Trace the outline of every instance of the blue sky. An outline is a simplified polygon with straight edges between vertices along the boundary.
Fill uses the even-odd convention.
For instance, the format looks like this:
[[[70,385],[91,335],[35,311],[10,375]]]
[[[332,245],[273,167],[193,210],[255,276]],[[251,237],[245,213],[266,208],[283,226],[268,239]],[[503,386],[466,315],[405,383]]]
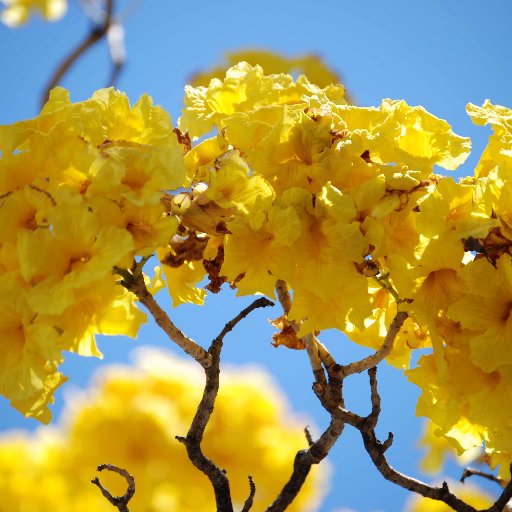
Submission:
[[[512,107],[512,68],[510,64],[512,4],[509,0],[450,0],[413,1],[406,0],[350,2],[341,0],[262,0],[256,1],[237,0],[178,2],[171,0],[139,1],[125,23],[128,60],[118,85],[134,101],[145,91],[170,112],[175,121],[179,115],[184,84],[193,73],[221,62],[224,52],[258,48],[272,50],[291,56],[315,52],[342,75],[346,86],[359,105],[376,105],[386,97],[423,105],[436,116],[446,119],[458,134],[472,137],[473,153],[458,174],[471,174],[490,132],[486,128],[473,126],[465,112],[467,102],[481,104],[487,97],[494,103]],[[13,30],[0,26],[1,79],[0,84],[0,125],[36,115],[41,91],[57,64],[86,33],[89,24],[76,2],[72,0],[67,16],[58,23],[45,23],[35,18],[25,27]],[[294,408],[313,418],[317,426],[326,426],[328,419],[311,393],[311,379],[304,353],[273,349],[269,344],[271,331],[265,319],[279,314],[275,311],[258,311],[228,339],[223,360],[235,364],[257,363],[269,369],[289,396]],[[348,427],[330,457],[334,467],[332,490],[321,511],[330,512],[343,508],[364,512],[395,512],[401,509],[409,494],[387,483],[371,465],[358,437]],[[383,409],[380,430],[382,437],[393,430],[396,440],[388,455],[392,463],[402,471],[418,476],[417,463],[420,453],[415,447],[421,423],[413,417],[417,392],[400,373],[384,365],[381,374]],[[228,292],[223,296],[210,297],[206,309],[184,306],[172,312],[175,322],[194,338],[206,343],[250,300],[236,299]],[[168,346],[156,329],[145,327],[137,341],[102,337],[99,345],[105,356],[104,361],[69,357],[63,369],[74,387],[85,387],[92,372],[103,364],[127,360],[132,348],[147,343]],[[83,57],[62,82],[71,92],[72,99],[80,101],[105,84],[109,74],[109,57],[103,42]],[[348,404],[364,414],[368,406],[368,386],[364,377],[347,386]],[[344,340],[340,334],[328,334],[326,341],[341,363],[365,352]],[[0,398],[0,429],[37,427],[35,422],[23,419]],[[56,418],[63,403],[63,392],[58,392],[54,409]],[[455,479],[460,471],[451,467]]]

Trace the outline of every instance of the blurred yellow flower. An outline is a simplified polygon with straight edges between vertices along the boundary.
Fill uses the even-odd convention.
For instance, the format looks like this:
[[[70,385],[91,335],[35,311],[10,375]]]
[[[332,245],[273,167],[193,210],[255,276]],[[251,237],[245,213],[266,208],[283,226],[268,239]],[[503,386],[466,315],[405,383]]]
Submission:
[[[6,6],[1,14],[2,22],[11,27],[16,27],[26,23],[32,11],[38,11],[45,18],[50,21],[56,21],[63,17],[67,9],[67,0],[1,0]]]
[[[34,434],[5,435],[0,440],[0,488],[2,495],[0,510],[42,512],[69,512],[110,511],[112,506],[90,482],[99,463],[112,463],[127,469],[136,479],[136,491],[129,510],[158,512],[173,509],[182,512],[215,511],[215,500],[208,479],[191,464],[184,448],[174,437],[186,434],[202,393],[204,376],[197,366],[160,350],[148,348],[137,352],[137,362],[133,367],[121,366],[107,367],[96,379],[91,389],[70,398],[60,425],[52,430],[42,429]],[[296,451],[307,446],[303,430],[304,421],[291,413],[285,400],[267,374],[260,369],[225,369],[214,412],[205,434],[203,449],[229,476],[235,509],[240,509],[248,494],[248,475],[252,474],[257,488],[254,511],[262,511],[273,501],[290,475]],[[328,467],[323,465],[313,469],[301,492],[289,510],[305,512],[317,510],[326,490]],[[126,484],[119,476],[104,472],[100,480],[115,495],[124,494]]]

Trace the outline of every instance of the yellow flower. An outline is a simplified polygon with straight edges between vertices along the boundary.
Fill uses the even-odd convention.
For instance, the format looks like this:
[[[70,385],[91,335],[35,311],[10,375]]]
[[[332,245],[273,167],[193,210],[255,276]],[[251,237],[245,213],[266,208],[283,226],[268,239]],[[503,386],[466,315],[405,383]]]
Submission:
[[[208,187],[205,193],[205,197],[214,202],[219,206],[226,209],[234,208],[242,213],[248,213],[251,208],[257,203],[260,209],[265,201],[270,204],[274,196],[273,189],[265,180],[261,175],[251,175],[251,170],[247,164],[241,157],[237,150],[231,150],[217,157],[215,163],[215,167],[209,171]]]
[[[328,162],[329,152],[332,142],[331,121],[328,116],[314,120],[302,111],[286,105],[278,109],[258,109],[251,117],[232,116],[222,121],[225,128],[225,135],[232,144],[243,149],[252,168],[263,175],[271,184],[278,194],[289,188],[298,186],[317,194],[323,185],[328,182],[333,174]],[[248,124],[255,127],[247,131],[240,123]]]
[[[96,347],[95,334],[114,335],[122,335],[135,338],[141,324],[146,322],[146,314],[140,311],[135,304],[135,297],[117,284],[113,276],[108,274],[104,279],[92,282],[80,287],[75,291],[72,303],[61,313],[57,316],[48,317],[62,334],[59,341],[59,345],[62,349],[78,353],[83,356],[91,356],[102,357],[101,351]]]
[[[197,87],[185,86],[185,106],[182,116],[179,121],[179,126],[182,132],[188,132],[193,139],[197,138],[206,133],[215,125],[219,126],[223,120],[237,112],[246,112],[271,105],[298,104],[307,106],[308,102],[317,103],[325,102],[331,99],[341,104],[347,103],[343,98],[344,92],[343,87],[328,86],[324,90],[310,83],[305,77],[300,77],[295,83],[291,75],[284,74],[274,75],[265,75],[260,65],[252,66],[246,62],[241,62],[227,70],[225,78],[221,80],[217,78],[212,79],[207,87],[201,86]]]
[[[359,224],[356,220],[357,213],[353,200],[328,183],[317,196],[298,188],[290,189],[278,200],[278,204],[293,206],[299,218],[301,226],[300,235],[291,247],[295,264],[286,275],[286,279],[294,289],[306,289],[318,296],[323,295],[327,298],[340,295],[340,291],[354,281],[356,289],[364,282],[363,288],[367,291],[365,279],[356,270],[353,264],[362,261],[369,247],[360,231]]]
[[[466,266],[464,270],[464,277],[470,289],[468,294],[463,297],[449,308],[448,315],[466,328],[475,332],[470,339],[471,360],[486,372],[498,370],[504,366],[512,367],[512,354],[510,348],[510,341],[512,337],[512,317],[511,313],[512,295],[512,256],[504,255],[498,259],[496,269],[485,259],[479,259]]]
[[[27,22],[31,10],[38,10],[43,17],[50,21],[56,21],[63,17],[67,9],[67,0],[1,0],[6,6],[2,12],[1,19],[7,26],[16,27]]]
[[[111,226],[101,226],[96,215],[82,204],[67,205],[63,204],[54,208],[49,219],[52,226],[52,230],[39,230],[20,233],[18,242],[21,273],[26,281],[34,285],[29,294],[29,302],[38,312],[48,314],[59,314],[75,301],[74,290],[110,275],[113,266],[118,265],[130,254],[133,248],[132,238],[127,231]],[[49,302],[48,297],[54,298]]]
[[[274,206],[268,210],[262,209],[246,217],[235,219],[228,223],[229,234],[225,238],[225,258],[220,273],[227,276],[230,281],[235,281],[240,295],[261,293],[273,297],[276,280],[285,276],[293,266],[291,248],[301,231],[301,223],[294,208],[287,206],[280,207]]]
[[[451,178],[441,178],[435,187],[431,187],[430,193],[419,199],[419,213],[416,217],[416,223],[420,232],[427,237],[437,236],[444,232],[454,232],[458,234],[461,240],[471,236],[476,238],[485,237],[490,229],[498,225],[497,221],[491,218],[491,211],[483,212],[475,210],[474,205],[476,201],[475,184],[457,183]]]
[[[112,506],[90,482],[99,463],[109,462],[127,469],[135,478],[137,490],[130,504],[130,509],[163,512],[171,508],[185,512],[201,510],[206,512],[215,510],[215,501],[209,480],[188,460],[185,448],[174,437],[186,434],[203,391],[204,377],[196,365],[155,348],[139,351],[134,367],[118,366],[108,368],[99,375],[90,389],[80,395],[71,396],[63,413],[61,425],[52,431],[40,430],[34,434],[0,437],[0,487],[2,503],[37,512],[52,510],[59,512],[110,511]],[[273,501],[290,475],[296,451],[307,446],[303,431],[304,421],[291,412],[284,398],[265,372],[248,369],[228,369],[223,372],[223,380],[214,411],[206,431],[202,447],[205,453],[228,472],[234,504],[239,510],[248,494],[248,475],[252,474],[258,490],[255,497],[254,511],[262,511]],[[314,467],[290,510],[305,512],[318,510],[326,488],[327,468],[323,465]],[[101,474],[101,482],[115,495],[124,494],[126,487],[124,480],[106,471]]]
[[[470,449],[459,456],[454,446],[449,442],[449,438],[443,436],[438,428],[431,421],[427,421],[424,426],[423,434],[419,442],[419,446],[424,447],[427,451],[420,464],[422,471],[429,473],[439,473],[448,457],[453,458],[461,467],[466,467],[478,458],[482,451],[480,447]]]
[[[58,333],[51,324],[39,318],[28,302],[22,281],[16,273],[0,275],[0,352],[2,363],[0,367],[0,393],[9,399],[12,405],[25,415],[33,417],[45,423],[49,423],[51,416],[48,405],[53,403],[53,392],[66,380],[56,369],[62,361],[59,345]]]
[[[482,155],[475,171],[475,178],[486,177],[494,169],[498,167],[500,173],[504,173],[509,179],[512,175],[512,163],[511,159],[512,135],[510,128],[512,117],[512,111],[505,107],[491,104],[489,100],[486,100],[481,108],[470,103],[466,108],[468,114],[474,123],[481,126],[489,124],[493,127],[493,133],[490,138],[489,143]]]
[[[162,264],[163,273],[167,283],[167,287],[173,303],[174,307],[184,303],[191,303],[203,306],[206,293],[205,289],[201,289],[196,286],[206,275],[206,271],[201,260],[192,261],[192,260],[182,262],[179,266],[172,266],[165,264],[169,253],[173,249],[167,248],[159,248],[157,252],[159,259]]]
[[[388,291],[382,288],[367,291],[371,294],[373,314],[364,319],[363,327],[359,328],[350,323],[347,324],[346,333],[349,338],[359,344],[378,350],[382,345],[395,314],[396,309],[393,305],[394,300]],[[394,342],[391,352],[385,359],[388,363],[400,369],[404,370],[409,368],[411,356],[413,350],[431,346],[428,330],[425,326],[419,325],[410,315],[405,321]]]
[[[470,139],[459,136],[452,132],[451,127],[447,122],[429,113],[421,106],[411,107],[403,101],[394,101],[386,98],[382,103],[379,109],[348,106],[337,106],[338,113],[347,125],[348,130],[363,130],[368,132],[368,139],[371,143],[369,148],[369,159],[377,164],[396,163],[399,172],[404,165],[408,169],[422,171],[425,179],[436,164],[448,170],[454,170],[465,161],[469,154],[470,146]]]
[[[277,53],[263,50],[244,50],[237,52],[228,52],[225,56],[227,65],[203,73],[197,74],[192,78],[191,83],[194,87],[203,86],[208,86],[209,82],[214,78],[222,78],[227,67],[235,65],[239,62],[245,61],[254,66],[258,65],[262,67],[266,74],[273,74],[297,72],[305,75],[314,83],[321,87],[325,87],[339,82],[339,78],[337,74],[326,65],[319,56],[312,54],[305,55],[292,58],[285,57]]]

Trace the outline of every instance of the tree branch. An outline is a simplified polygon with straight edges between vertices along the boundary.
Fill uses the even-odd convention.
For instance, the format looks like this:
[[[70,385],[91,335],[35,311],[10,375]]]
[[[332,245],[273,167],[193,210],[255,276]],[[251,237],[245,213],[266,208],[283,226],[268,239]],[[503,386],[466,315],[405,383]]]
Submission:
[[[495,503],[491,507],[483,512],[500,512],[504,511],[507,505],[512,499],[512,463],[509,467],[510,475],[511,473],[511,478],[503,490],[501,494]]]
[[[212,363],[212,355],[204,349],[196,342],[187,336],[179,329],[174,325],[164,310],[159,305],[148,290],[145,284],[144,279],[141,273],[132,273],[123,269],[115,269],[123,278],[121,282],[122,286],[136,295],[139,300],[148,310],[160,328],[166,333],[168,337],[188,354],[192,356],[204,369],[208,368]]]
[[[44,89],[41,99],[41,108],[47,101],[51,90],[60,83],[63,77],[80,57],[87,52],[87,50],[106,36],[112,24],[114,7],[114,0],[106,0],[105,16],[102,24],[94,24],[83,41],[60,63],[51,77],[47,85]],[[119,71],[114,71],[113,74],[114,80]]]
[[[396,314],[389,328],[383,343],[377,352],[361,360],[339,367],[335,372],[339,377],[344,378],[355,373],[361,373],[374,367],[388,356],[392,350],[394,341],[407,317],[408,317],[408,313],[403,311],[396,312]]]
[[[283,309],[284,314],[287,315],[291,309],[292,303],[287,283],[283,280],[277,280],[276,285],[276,293],[279,301]]]
[[[251,475],[249,475],[248,478],[249,479],[250,493],[247,499],[244,504],[244,506],[241,512],[249,512],[252,507],[256,490],[256,487],[254,483],[253,479]]]
[[[460,482],[464,483],[467,478],[475,475],[480,476],[496,483],[503,487],[507,486],[506,485],[506,481],[501,478],[496,476],[491,473],[484,472],[476,469],[469,468],[465,468],[460,478]]]
[[[389,463],[384,454],[393,442],[393,434],[389,433],[387,440],[382,443],[376,438],[375,429],[380,412],[380,396],[378,391],[375,367],[369,371],[371,392],[372,410],[359,428],[364,445],[374,464],[381,474],[388,480],[406,489],[417,493],[425,497],[444,502],[458,512],[477,512],[476,509],[466,503],[449,490],[448,484],[444,481],[441,487],[431,486],[397,471]],[[493,506],[486,510],[486,512],[501,512],[504,508],[512,495],[512,486],[510,483]]]
[[[290,505],[299,492],[309,473],[313,464],[318,464],[325,458],[342,433],[344,426],[343,421],[336,417],[332,417],[329,426],[317,441],[312,444],[309,449],[299,451],[296,455],[294,462],[293,471],[291,476],[283,488],[276,500],[268,507],[266,512],[282,512]],[[307,440],[311,443],[311,438]]]
[[[126,493],[122,496],[118,497],[113,496],[101,483],[97,477],[90,481],[99,488],[105,498],[113,505],[118,508],[119,512],[129,512],[128,507],[128,503],[135,493],[135,481],[132,475],[130,475],[127,471],[112,464],[102,464],[97,467],[97,471],[100,472],[106,469],[110,471],[115,472],[123,476],[127,480],[128,486]]]
[[[305,430],[309,448],[299,451],[295,456],[292,474],[274,502],[267,508],[267,512],[280,512],[286,510],[298,494],[308,475],[313,464],[319,464],[327,455],[340,436],[343,431],[345,423],[338,411],[339,406],[343,405],[342,390],[342,380],[336,377],[326,376],[319,353],[319,343],[314,335],[310,334],[304,338],[315,380],[313,384],[313,389],[325,409],[331,413],[331,419],[328,427],[317,441],[313,441],[308,429]]]
[[[206,380],[203,395],[186,437],[176,436],[178,441],[185,445],[189,458],[195,466],[207,476],[212,484],[214,490],[218,512],[233,512],[233,508],[228,477],[225,472],[203,454],[201,446],[205,429],[212,414],[219,387],[220,365],[220,356],[225,335],[231,331],[239,322],[255,309],[274,305],[267,298],[259,298],[228,322],[220,333],[213,341],[208,351],[212,363],[208,366],[202,366],[205,372]],[[251,486],[251,493],[248,499],[249,503],[248,507],[252,505],[251,501],[255,491]]]

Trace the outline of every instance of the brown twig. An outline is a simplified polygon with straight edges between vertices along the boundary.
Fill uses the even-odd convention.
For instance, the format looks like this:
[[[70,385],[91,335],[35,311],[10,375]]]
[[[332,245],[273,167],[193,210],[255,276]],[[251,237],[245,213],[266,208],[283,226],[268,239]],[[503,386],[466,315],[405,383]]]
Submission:
[[[305,342],[306,346],[307,353],[310,361],[310,365],[312,369],[315,380],[315,384],[318,391],[321,385],[322,389],[326,386],[327,382],[325,374],[323,369],[321,360],[319,354],[319,348],[317,343],[316,338],[313,334],[308,334],[303,338]]]
[[[308,429],[305,430],[309,448],[301,450],[295,456],[292,474],[274,502],[267,508],[267,512],[282,512],[289,506],[298,494],[308,475],[313,464],[319,464],[328,454],[342,433],[345,423],[339,411],[339,405],[343,406],[342,389],[342,380],[334,376],[327,378],[325,371],[322,367],[322,362],[319,352],[319,343],[314,335],[307,335],[305,339],[310,362],[315,379],[312,388],[325,409],[331,413],[331,420],[327,428],[317,441],[313,441],[312,437]]]
[[[343,421],[336,417],[332,417],[329,425],[318,440],[311,445],[308,449],[300,450],[295,457],[292,474],[275,501],[267,508],[267,512],[282,512],[290,505],[299,492],[307,477],[313,464],[318,464],[325,458],[342,433],[344,426]]]
[[[458,512],[477,512],[476,509],[466,503],[449,490],[448,484],[445,482],[439,487],[429,485],[399,472],[392,467],[385,457],[385,453],[392,443],[393,435],[389,433],[388,438],[383,443],[378,440],[375,433],[375,429],[380,412],[380,396],[378,392],[376,373],[376,368],[369,370],[371,394],[372,410],[363,423],[358,427],[362,436],[364,445],[374,464],[381,474],[388,480],[404,488],[429,498],[444,502],[454,510]],[[505,489],[494,505],[484,512],[502,512],[512,495],[512,487],[510,483]]]
[[[503,479],[494,475],[495,474],[485,472],[475,469],[469,468],[465,468],[460,478],[460,482],[464,483],[467,478],[475,475],[480,476],[494,482],[498,484],[502,487],[505,487],[507,482]]]
[[[390,353],[393,347],[393,343],[408,315],[408,313],[403,311],[396,312],[396,314],[389,328],[383,343],[377,352],[361,360],[353,362],[347,365],[339,366],[335,372],[340,378],[344,378],[352,374],[361,373],[374,367],[387,357]]]
[[[248,497],[244,504],[243,508],[241,512],[249,512],[253,505],[256,488],[255,484],[251,475],[248,476],[249,482],[250,492]]]
[[[102,464],[97,467],[97,471],[100,472],[106,469],[110,471],[115,472],[123,476],[127,480],[128,486],[126,493],[122,496],[118,497],[113,496],[101,483],[97,477],[90,481],[99,488],[105,498],[113,505],[118,508],[119,512],[129,512],[128,504],[135,492],[135,481],[133,476],[129,474],[126,470],[111,464]]]
[[[201,447],[204,432],[213,411],[219,387],[220,363],[220,356],[225,335],[231,331],[239,322],[255,309],[274,305],[267,298],[259,298],[228,322],[220,333],[213,341],[208,350],[211,360],[211,364],[203,367],[206,379],[203,395],[186,437],[176,436],[178,441],[185,445],[189,458],[197,469],[201,470],[209,479],[214,489],[218,512],[233,512],[233,508],[228,477],[225,472],[203,454]],[[248,500],[252,499],[250,494]]]
[[[166,333],[168,337],[188,354],[192,356],[203,368],[208,368],[213,363],[212,355],[193,340],[185,335],[182,331],[175,326],[166,313],[159,305],[149,291],[146,286],[141,272],[130,272],[124,269],[114,269],[123,277],[121,284],[128,290],[135,294],[139,300],[148,310],[153,317],[158,326]]]
[[[112,23],[114,6],[114,0],[106,0],[106,5],[105,16],[102,24],[97,24],[92,27],[82,42],[60,63],[51,77],[47,85],[44,89],[41,99],[41,107],[43,107],[49,97],[50,91],[61,82],[62,79],[76,61],[91,47],[105,37]]]

